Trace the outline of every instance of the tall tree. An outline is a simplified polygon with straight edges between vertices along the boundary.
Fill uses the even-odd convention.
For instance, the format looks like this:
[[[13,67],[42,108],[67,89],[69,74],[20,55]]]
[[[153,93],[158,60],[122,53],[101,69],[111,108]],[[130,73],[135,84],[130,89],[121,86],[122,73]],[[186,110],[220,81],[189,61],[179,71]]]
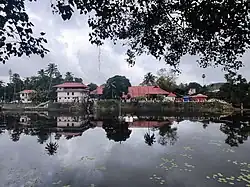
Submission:
[[[142,81],[141,85],[144,85],[151,86],[156,84],[155,78],[156,80],[156,76],[155,76],[150,72],[148,73],[144,76],[143,83]]]
[[[46,71],[50,79],[49,84],[48,90],[48,94],[47,96],[48,98],[51,89],[52,81],[53,76],[57,73],[55,72],[58,72],[57,65],[53,63],[49,63],[47,68]]]
[[[164,90],[168,91],[172,91],[173,92],[177,87],[176,80],[176,76],[173,71],[168,71],[164,68],[162,69],[160,69],[157,73],[158,77],[156,82],[158,86]]]
[[[63,20],[67,20],[71,18],[74,11],[78,10],[82,14],[89,14],[88,23],[92,31],[90,34],[90,42],[94,44],[101,45],[105,39],[112,39],[114,43],[118,40],[126,41],[128,48],[127,54],[129,63],[134,64],[136,55],[141,55],[145,53],[153,55],[156,59],[164,59],[166,63],[176,67],[179,65],[181,57],[188,54],[200,56],[199,65],[205,67],[212,65],[221,65],[226,69],[238,68],[242,66],[242,62],[238,60],[250,46],[248,36],[250,35],[249,22],[249,14],[250,4],[248,0],[238,1],[233,1],[201,0],[197,2],[196,0],[184,1],[161,1],[157,0],[139,1],[134,0],[120,1],[84,1],[74,0],[66,1],[56,0],[50,2],[53,12],[60,14]],[[47,42],[44,38],[33,36],[32,29],[34,25],[29,21],[29,17],[25,10],[24,1],[16,0],[9,1],[3,0],[1,2],[0,47],[2,52],[0,56],[0,61],[4,62],[14,55],[18,56],[36,54],[42,57],[48,52],[42,45]],[[45,33],[41,32],[42,37]]]
[[[92,83],[91,83],[87,85],[89,89],[90,92],[96,90],[98,86],[96,84]]]
[[[73,73],[71,72],[66,72],[65,77],[65,81],[68,82],[73,82],[74,80]]]
[[[82,78],[79,78],[75,77],[74,80],[74,82],[82,83],[83,82]]]
[[[38,75],[42,78],[46,75],[46,73],[44,69],[42,69],[38,71]]]
[[[103,92],[104,97],[108,99],[113,98],[120,98],[123,94],[127,94],[128,92],[128,87],[132,86],[131,85],[129,79],[128,79],[124,76],[117,75],[108,79],[105,85]]]

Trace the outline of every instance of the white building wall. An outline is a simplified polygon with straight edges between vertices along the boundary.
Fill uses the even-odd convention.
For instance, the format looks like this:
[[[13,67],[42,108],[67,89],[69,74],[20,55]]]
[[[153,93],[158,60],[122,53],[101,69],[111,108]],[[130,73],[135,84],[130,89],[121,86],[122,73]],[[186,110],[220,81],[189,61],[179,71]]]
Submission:
[[[32,102],[31,99],[30,94],[26,93],[20,93],[20,98],[23,103],[31,103]]]
[[[63,103],[66,102],[78,102],[76,101],[82,102],[88,95],[86,91],[82,91],[82,89],[79,91],[77,91],[77,89],[67,91],[67,90],[62,88],[58,88],[57,97],[57,102]]]
[[[80,127],[82,123],[83,122],[79,120],[81,119],[76,119],[72,117],[57,117],[57,127]]]

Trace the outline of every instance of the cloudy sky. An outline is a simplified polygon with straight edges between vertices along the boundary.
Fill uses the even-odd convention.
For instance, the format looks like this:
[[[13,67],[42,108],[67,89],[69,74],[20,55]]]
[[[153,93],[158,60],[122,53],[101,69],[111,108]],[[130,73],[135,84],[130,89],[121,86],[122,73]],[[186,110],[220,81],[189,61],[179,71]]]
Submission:
[[[100,48],[101,54],[100,58],[101,62],[100,71],[99,70],[98,52],[99,50],[96,46],[92,45],[88,42],[88,34],[90,30],[88,27],[85,16],[77,13],[68,21],[64,21],[57,15],[53,15],[50,6],[49,0],[45,0],[34,3],[27,2],[27,10],[31,20],[35,24],[34,33],[38,34],[42,31],[46,32],[46,37],[48,41],[48,48],[50,49],[50,53],[43,59],[37,56],[17,58],[13,58],[5,64],[0,64],[0,80],[8,81],[8,72],[11,68],[13,73],[17,72],[23,77],[27,77],[35,74],[39,69],[44,68],[51,62],[56,63],[61,73],[64,73],[71,70],[76,77],[82,77],[85,84],[92,82],[99,84],[103,83],[110,77],[117,74],[127,76],[133,85],[139,84],[142,80],[144,75],[148,72],[156,73],[161,68],[170,68],[163,63],[165,62],[160,62],[149,56],[142,56],[137,58],[136,65],[132,67],[129,67],[125,60],[125,49],[119,44],[115,46],[110,42],[108,41]],[[215,69],[213,68],[202,69],[198,67],[195,56],[191,57],[189,56],[182,59],[180,68],[182,72],[178,79],[178,83],[182,82],[186,83],[194,81],[202,83],[201,75],[205,72],[206,76],[205,83],[208,84],[210,83],[224,81],[223,74],[220,68]],[[246,73],[250,71],[250,66],[247,60],[250,56],[250,52],[243,57],[246,66],[241,71],[243,75],[250,79],[250,74]]]

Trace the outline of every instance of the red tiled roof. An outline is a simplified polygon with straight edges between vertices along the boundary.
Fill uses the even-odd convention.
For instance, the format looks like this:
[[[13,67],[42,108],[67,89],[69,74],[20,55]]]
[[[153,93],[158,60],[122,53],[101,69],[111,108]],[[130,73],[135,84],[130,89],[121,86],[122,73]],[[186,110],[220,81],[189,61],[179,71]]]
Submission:
[[[19,93],[33,93],[37,91],[34,90],[24,90]]]
[[[135,97],[150,95],[167,95],[170,93],[166,91],[157,86],[132,86],[128,88],[128,93],[132,98]]]
[[[75,82],[67,82],[62,84],[61,84],[53,86],[53,87],[58,88],[86,88],[88,87],[84,84]]]
[[[132,86],[128,88],[128,94],[126,95],[130,95],[132,98],[141,96],[152,95],[167,95],[170,93],[166,91],[157,86]],[[101,95],[103,94],[103,90],[104,86],[100,86],[95,90],[90,93],[92,94]],[[125,97],[127,96],[122,96]]]
[[[176,94],[172,93],[171,93],[167,96],[170,97],[176,97]]]
[[[91,94],[98,95],[102,95],[103,94],[103,90],[105,86],[101,86],[97,87],[97,89],[89,93]]]
[[[194,98],[207,98],[208,96],[201,94],[198,94],[190,97]]]

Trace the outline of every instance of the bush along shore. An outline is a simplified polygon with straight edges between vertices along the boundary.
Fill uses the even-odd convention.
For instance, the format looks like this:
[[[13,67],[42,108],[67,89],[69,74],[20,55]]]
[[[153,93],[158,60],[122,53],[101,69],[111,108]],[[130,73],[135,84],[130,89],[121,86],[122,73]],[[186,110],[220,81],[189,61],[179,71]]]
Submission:
[[[164,113],[169,112],[188,113],[192,112],[196,113],[219,114],[221,115],[226,114],[230,114],[234,112],[234,109],[231,104],[218,102],[217,101],[211,102],[121,102],[118,100],[99,100],[101,101],[96,101],[94,104],[94,112],[98,113],[102,112],[109,113],[118,114],[122,112],[123,113],[149,112],[159,112]]]
[[[114,115],[118,115],[122,112],[123,113],[145,113],[149,112],[154,113],[170,113],[174,112],[181,113],[203,113],[215,115],[216,114],[222,115],[227,114],[234,112],[234,108],[230,104],[226,103],[216,102],[217,101],[211,102],[121,102],[118,100],[102,100],[89,103],[50,103],[45,107],[35,107],[38,105],[30,104],[5,104],[2,106],[2,110],[13,110],[36,111],[58,111],[58,112],[62,111],[66,112],[83,111],[81,112],[87,111],[90,113],[109,113]]]

